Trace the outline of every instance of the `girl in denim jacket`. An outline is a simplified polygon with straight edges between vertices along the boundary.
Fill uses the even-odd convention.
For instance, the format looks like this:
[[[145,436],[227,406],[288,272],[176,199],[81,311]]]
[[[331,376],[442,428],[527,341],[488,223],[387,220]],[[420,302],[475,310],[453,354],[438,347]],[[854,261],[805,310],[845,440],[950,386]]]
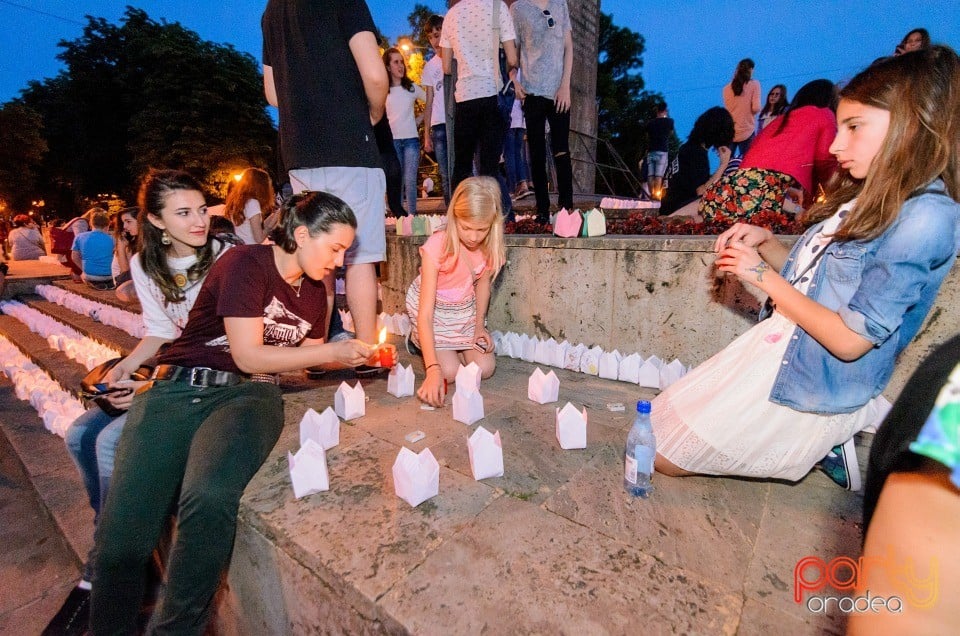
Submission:
[[[951,48],[939,46],[876,62],[853,79],[840,93],[837,136],[830,148],[841,166],[826,192],[826,200],[808,211],[809,229],[789,252],[767,229],[738,223],[716,239],[717,267],[764,291],[770,298],[764,320],[657,397],[651,411],[658,444],[656,471],[673,476],[706,474],[801,480],[818,461],[836,483],[855,491],[861,487],[852,436],[878,417],[875,401],[888,382],[896,357],[917,333],[960,249],[960,159],[957,145],[960,107],[960,62]]]

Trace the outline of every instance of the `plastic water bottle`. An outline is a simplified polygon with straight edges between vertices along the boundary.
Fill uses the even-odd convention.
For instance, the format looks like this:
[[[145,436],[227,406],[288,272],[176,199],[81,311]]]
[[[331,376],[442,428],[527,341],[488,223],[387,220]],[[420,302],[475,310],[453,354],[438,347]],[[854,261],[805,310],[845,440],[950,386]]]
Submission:
[[[654,461],[656,454],[656,441],[653,433],[650,418],[651,402],[642,400],[637,402],[637,414],[627,438],[625,447],[624,488],[628,494],[634,497],[647,498],[653,490],[651,479],[654,469]]]

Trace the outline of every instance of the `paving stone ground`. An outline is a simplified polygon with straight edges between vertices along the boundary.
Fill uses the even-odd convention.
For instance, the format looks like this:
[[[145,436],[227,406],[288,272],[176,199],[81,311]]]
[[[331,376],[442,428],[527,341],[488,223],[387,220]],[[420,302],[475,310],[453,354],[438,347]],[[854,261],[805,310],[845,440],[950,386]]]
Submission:
[[[526,399],[527,379],[536,365],[499,357],[496,375],[481,385],[487,416],[478,423],[503,436],[506,475],[477,483],[471,476],[466,440],[475,428],[452,421],[450,408],[424,412],[415,398],[397,399],[386,392],[385,378],[363,382],[369,400],[365,417],[342,425],[340,445],[328,452],[331,489],[296,501],[289,482],[286,453],[299,447],[298,422],[307,408],[325,409],[342,379],[354,383],[349,373],[332,373],[315,382],[293,373],[284,376],[286,425],[276,448],[251,483],[242,501],[235,553],[217,624],[220,633],[564,633],[617,634],[640,631],[644,633],[753,634],[776,632],[787,634],[843,633],[843,617],[815,615],[793,601],[793,569],[799,559],[812,554],[826,559],[859,554],[861,496],[841,490],[816,471],[798,484],[700,477],[676,479],[657,476],[650,500],[630,500],[622,490],[622,448],[636,399],[653,397],[655,391],[560,369],[560,403],[540,406]],[[78,479],[60,439],[44,431],[36,415],[3,384],[0,388],[0,421],[7,440],[0,440],[2,535],[1,581],[25,581],[14,591],[0,585],[0,633],[37,633],[69,591],[89,544],[92,520]],[[394,494],[390,467],[403,444],[418,452],[428,446],[441,464],[440,495],[413,509]],[[554,409],[567,401],[589,410],[588,447],[578,451],[561,451],[555,437]],[[424,441],[406,445],[403,435],[418,428],[426,433]],[[411,362],[422,379],[422,363],[401,352],[401,362]],[[625,413],[606,409],[613,401],[627,405]]]

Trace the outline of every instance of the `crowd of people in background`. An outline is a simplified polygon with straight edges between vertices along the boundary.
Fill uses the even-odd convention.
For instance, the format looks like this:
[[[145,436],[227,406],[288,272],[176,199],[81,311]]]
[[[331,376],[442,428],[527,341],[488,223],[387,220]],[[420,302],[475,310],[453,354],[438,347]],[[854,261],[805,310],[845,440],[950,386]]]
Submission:
[[[702,136],[709,120],[715,130],[721,117],[714,107],[704,113],[685,144],[681,145],[668,171],[664,166],[666,103],[659,102],[647,124],[648,148],[643,168],[647,176],[647,195],[654,199],[662,199],[660,213],[676,220],[687,219],[725,223],[744,221],[761,212],[797,214],[809,208],[823,193],[824,187],[839,166],[828,149],[836,132],[835,111],[839,85],[827,79],[814,80],[801,87],[791,101],[786,84],[777,84],[769,92],[761,108],[761,86],[753,76],[757,65],[751,58],[738,61],[732,80],[722,90],[723,105],[733,124],[732,137],[715,137],[705,146]],[[927,29],[919,28],[910,31],[896,47],[894,55],[930,48],[931,42]],[[710,174],[706,149],[716,150],[719,161],[717,169]],[[668,175],[666,192],[663,187],[663,175]]]
[[[373,19],[364,0],[269,0],[262,18],[264,93],[279,112],[279,149],[291,192],[279,203],[268,172],[249,167],[231,187],[222,210],[223,233],[215,232],[200,184],[183,171],[152,171],[143,179],[137,208],[118,211],[111,235],[106,211],[95,207],[60,230],[74,234],[65,261],[85,284],[140,301],[148,334],[108,377],[115,415],[92,409],[69,429],[67,439],[97,516],[96,545],[83,580],[56,619],[88,603],[95,633],[135,631],[147,563],[174,502],[180,514],[165,596],[154,619],[157,629],[201,634],[232,547],[239,496],[280,435],[284,415],[278,373],[303,369],[352,369],[357,378],[377,377],[386,369],[375,357],[378,266],[386,257],[385,215],[415,214],[421,149],[435,154],[448,204],[447,225],[420,248],[421,270],[405,296],[412,325],[408,349],[423,358],[425,377],[417,396],[440,407],[459,363],[477,362],[485,378],[496,371],[493,343],[486,322],[493,282],[506,263],[503,234],[515,198],[534,192],[537,221],[548,223],[552,209],[574,206],[569,138],[573,52],[571,22],[566,0],[462,0],[424,25],[435,54],[424,70],[424,89],[411,82],[402,50],[379,48]],[[863,429],[903,347],[916,335],[960,249],[960,204],[956,118],[960,81],[958,55],[918,28],[906,35],[893,56],[876,61],[840,89],[825,78],[806,83],[788,102],[787,86],[778,83],[763,102],[754,60],[741,59],[718,105],[702,113],[674,158],[669,155],[675,125],[661,100],[648,123],[647,185],[665,213],[723,221],[732,226],[716,239],[717,267],[770,296],[761,322],[655,398],[652,422],[659,441],[656,471],[669,476],[704,474],[799,480],[817,465],[845,489],[860,489],[853,435]],[[761,212],[793,212],[807,208],[812,226],[790,251],[750,219]],[[43,255],[44,239],[29,217],[18,216],[8,239],[15,258]],[[344,332],[332,319],[334,270],[342,267],[354,332]],[[920,436],[917,451],[936,459],[936,441]],[[145,382],[135,378],[141,365],[154,356],[156,365]],[[558,194],[555,207],[547,187],[550,164]],[[878,527],[890,527],[880,498]],[[709,152],[720,162],[711,172]]]

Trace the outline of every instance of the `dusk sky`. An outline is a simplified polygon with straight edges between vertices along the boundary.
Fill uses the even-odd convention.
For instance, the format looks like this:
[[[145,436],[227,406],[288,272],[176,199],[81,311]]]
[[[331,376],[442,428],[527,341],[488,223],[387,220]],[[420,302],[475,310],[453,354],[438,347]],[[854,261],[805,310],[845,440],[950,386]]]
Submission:
[[[816,0],[802,2],[717,0],[658,2],[643,0],[601,0],[601,10],[613,15],[614,23],[642,33],[647,43],[642,72],[648,89],[662,92],[668,101],[681,139],[686,137],[696,116],[708,107],[720,104],[720,93],[739,59],[751,56],[757,63],[755,74],[765,94],[775,83],[786,83],[790,97],[804,83],[821,76],[836,81],[847,79],[875,58],[890,53],[906,32],[919,25],[928,28],[934,41],[960,48],[960,3],[956,0],[929,1],[873,0],[869,2]],[[239,0],[216,2],[209,0],[0,0],[0,19],[8,36],[0,40],[0,103],[16,97],[29,80],[54,76],[61,67],[55,58],[58,40],[79,37],[87,13],[117,23],[127,3],[144,9],[151,18],[178,21],[208,40],[228,43],[261,59],[260,18],[266,0]],[[410,31],[405,19],[415,1],[367,0],[375,20],[382,33],[393,39]],[[420,0],[440,13],[447,4],[441,0]]]

